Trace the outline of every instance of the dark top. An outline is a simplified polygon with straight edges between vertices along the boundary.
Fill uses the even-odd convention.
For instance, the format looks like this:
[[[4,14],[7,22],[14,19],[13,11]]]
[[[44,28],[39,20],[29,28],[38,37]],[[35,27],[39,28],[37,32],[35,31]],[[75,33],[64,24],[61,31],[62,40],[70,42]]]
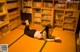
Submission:
[[[25,34],[31,37],[34,37],[34,35],[36,31],[37,30],[31,30],[30,31],[29,26],[26,26],[24,30],[24,34]]]
[[[44,29],[39,33],[43,33],[43,31],[46,31],[46,38],[49,38],[49,28],[50,28],[48,24],[47,26],[46,24],[45,29]]]

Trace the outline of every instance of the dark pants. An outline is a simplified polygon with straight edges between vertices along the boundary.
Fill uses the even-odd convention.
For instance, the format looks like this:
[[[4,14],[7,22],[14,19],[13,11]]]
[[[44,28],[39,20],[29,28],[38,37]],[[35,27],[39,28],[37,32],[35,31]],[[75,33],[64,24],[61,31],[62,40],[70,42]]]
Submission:
[[[34,35],[36,31],[37,30],[31,30],[30,31],[29,26],[26,26],[24,30],[24,34],[25,34],[31,37],[34,37]]]

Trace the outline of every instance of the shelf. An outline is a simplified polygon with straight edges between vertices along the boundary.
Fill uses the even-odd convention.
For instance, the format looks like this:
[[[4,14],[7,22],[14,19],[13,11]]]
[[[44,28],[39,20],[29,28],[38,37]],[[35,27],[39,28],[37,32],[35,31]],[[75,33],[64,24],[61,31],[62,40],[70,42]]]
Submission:
[[[55,17],[55,20],[61,20],[59,21],[63,20],[64,15],[63,17],[62,15],[60,16],[57,15],[53,17]]]
[[[31,8],[33,6],[22,5],[26,8]]]
[[[41,17],[41,13],[34,13],[34,17]]]
[[[33,2],[33,8],[41,8],[42,6],[41,2]]]
[[[5,36],[8,32],[9,31],[9,27],[7,26],[9,26],[9,22],[7,10],[6,5],[6,0],[0,0],[0,33],[1,37]]]
[[[0,3],[5,3],[5,1],[0,1]]]
[[[18,15],[20,14],[16,15],[12,17],[9,18],[9,20],[16,18],[21,15]]]
[[[53,11],[55,12],[54,15],[54,20],[59,22],[63,22],[64,15],[64,11],[58,10]]]
[[[74,32],[74,28],[66,27],[62,28],[68,30],[73,30]]]
[[[52,23],[48,21],[42,21],[42,25],[47,25]]]
[[[48,10],[52,10],[54,8],[47,8],[45,7],[41,9],[46,10],[44,9]]]
[[[54,6],[54,8],[65,9],[65,3],[55,3]]]
[[[70,29],[75,29],[75,23],[70,23],[72,24],[68,23],[65,23],[63,28]]]
[[[35,24],[41,24],[41,22],[36,22],[34,21]]]
[[[64,11],[70,11],[74,12],[75,11],[79,11],[75,9],[67,9]]]
[[[69,23],[74,22],[75,22],[75,19],[69,19],[71,18],[64,20],[64,22],[71,22]]]
[[[26,0],[28,1],[24,1],[23,5],[24,4],[23,6],[30,6],[31,8],[32,4],[31,0]]]
[[[65,21],[64,23],[68,24],[72,24],[74,22]]]
[[[38,17],[34,17],[34,22],[41,22],[41,19]]]
[[[65,18],[76,18],[76,16],[69,16],[65,15]]]
[[[42,20],[51,20],[51,17],[53,16],[47,15],[43,15]]]
[[[55,27],[61,27],[63,29],[65,27],[67,28],[67,26],[65,26],[65,24],[70,24],[70,26],[74,27],[74,30],[76,28],[76,25],[73,24],[76,24],[78,20],[77,19],[78,19],[78,10],[73,8],[71,9],[70,7],[72,7],[72,5],[69,5],[69,7],[68,7],[68,3],[64,1],[62,2],[62,0],[61,1],[58,1],[58,0],[29,0],[29,2],[28,5],[26,4],[28,2],[28,0],[24,0],[25,3],[25,5],[23,4],[23,6],[26,6],[22,8],[28,8],[27,10],[29,11],[28,9],[32,9],[31,12],[27,12],[27,13],[30,13],[32,17],[32,21],[33,23],[38,23],[38,24],[47,25],[47,24],[51,24],[52,26],[55,26]],[[76,7],[76,5],[78,6],[77,4],[76,5],[74,4],[75,6],[73,6],[73,7]],[[69,20],[66,20],[69,19]],[[73,32],[75,32],[73,31]],[[25,1],[26,1],[26,2]],[[37,18],[37,19],[36,18]],[[36,19],[36,20],[35,20]],[[73,25],[73,26],[72,25]],[[70,28],[70,27],[69,27]]]
[[[69,9],[67,8],[72,9],[78,9],[78,3],[67,3],[67,7],[65,8]]]
[[[0,24],[0,28],[8,24],[9,24],[8,20],[7,22],[3,22],[5,23]]]
[[[2,34],[4,36],[5,36],[10,33],[9,29],[7,32]]]
[[[11,30],[12,30],[18,26],[20,25],[19,16],[13,19],[11,19],[9,24],[10,26],[9,25],[10,29]]]
[[[54,10],[60,10],[64,11],[65,9],[54,8]]]
[[[2,37],[6,35],[10,32],[8,24],[0,28],[0,30]]]
[[[7,15],[7,12],[2,12],[4,13],[0,13],[0,16]]]
[[[75,19],[76,18],[65,18],[64,21],[64,23],[72,23],[76,22]]]
[[[55,20],[54,23],[56,26],[62,26],[63,21],[61,21]]]
[[[62,26],[62,24],[55,24],[55,26]]]
[[[17,2],[13,3],[8,3],[7,6],[8,11],[9,9],[18,8],[19,6]]]
[[[42,19],[42,21],[52,21],[49,19]]]
[[[9,20],[10,20],[18,16],[20,16],[20,14],[18,10],[16,10],[14,11],[9,13]]]
[[[42,14],[51,15],[52,17],[52,10],[44,9],[42,10]]]
[[[38,8],[42,8],[40,7],[32,7],[36,9]]]
[[[54,19],[58,21],[64,21],[61,19]]]
[[[53,8],[53,2],[43,2],[43,7],[48,8]]]
[[[48,15],[53,16],[50,14],[46,13],[42,13],[42,15]]]

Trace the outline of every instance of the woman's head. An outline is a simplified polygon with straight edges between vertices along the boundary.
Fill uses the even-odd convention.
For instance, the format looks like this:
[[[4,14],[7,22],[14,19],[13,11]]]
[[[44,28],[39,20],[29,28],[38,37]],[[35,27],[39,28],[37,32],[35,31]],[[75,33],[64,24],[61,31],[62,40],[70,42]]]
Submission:
[[[47,25],[46,26],[46,27],[51,28],[53,27],[49,24]]]

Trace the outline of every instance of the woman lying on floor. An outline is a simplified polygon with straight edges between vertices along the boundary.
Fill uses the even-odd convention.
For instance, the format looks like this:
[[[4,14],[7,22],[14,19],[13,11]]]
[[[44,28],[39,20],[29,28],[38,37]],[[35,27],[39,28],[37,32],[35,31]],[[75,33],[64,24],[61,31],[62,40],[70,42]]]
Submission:
[[[25,22],[26,22],[26,28],[25,26],[24,34],[25,34],[31,37],[39,39],[43,39],[47,41],[52,41],[59,40],[59,38],[55,38],[51,36],[50,38],[48,31],[49,33],[49,29],[53,28],[49,25],[47,25],[43,31],[38,31],[34,29],[32,31],[29,27],[29,23],[27,19]],[[47,39],[44,38],[45,36],[46,38]]]

